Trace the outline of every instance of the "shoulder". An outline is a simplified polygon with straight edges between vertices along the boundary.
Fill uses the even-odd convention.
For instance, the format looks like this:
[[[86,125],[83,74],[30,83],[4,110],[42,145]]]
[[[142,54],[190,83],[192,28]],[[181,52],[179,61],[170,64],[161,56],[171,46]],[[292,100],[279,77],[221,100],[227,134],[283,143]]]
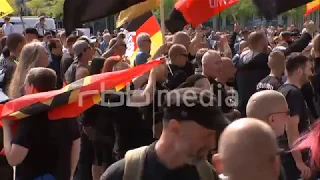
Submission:
[[[125,164],[125,159],[123,159],[121,160],[116,162],[110,166],[108,168],[103,174],[100,179],[101,180],[122,180],[124,174]]]

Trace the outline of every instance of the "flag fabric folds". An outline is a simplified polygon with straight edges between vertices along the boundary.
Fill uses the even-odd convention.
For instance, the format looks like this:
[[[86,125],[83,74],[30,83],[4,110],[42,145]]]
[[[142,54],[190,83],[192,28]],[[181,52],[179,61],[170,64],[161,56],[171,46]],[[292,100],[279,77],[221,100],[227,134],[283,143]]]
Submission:
[[[128,9],[121,11],[117,19],[116,26],[118,28],[122,26],[122,25],[135,19],[147,12],[159,6],[159,1],[161,0],[147,0],[147,1],[137,4],[128,8]]]
[[[166,21],[166,28],[172,33],[183,30],[184,26],[188,24],[190,24],[194,27],[206,21],[210,18],[216,15],[226,9],[240,1],[238,0],[226,0],[222,1],[212,0],[181,0],[176,3],[174,8],[171,12],[168,19]]]
[[[278,15],[285,12],[303,5],[308,3],[312,1],[313,0],[252,0],[253,2],[258,8],[260,12],[267,20],[271,20],[277,16]]]
[[[1,106],[2,111],[0,119],[17,120],[36,114],[40,112],[49,111],[49,120],[55,120],[63,118],[70,118],[78,116],[84,111],[100,101],[101,97],[100,93],[106,90],[113,88],[119,84],[130,81],[134,78],[150,70],[164,61],[160,60],[156,60],[136,67],[121,71],[108,73],[105,73],[87,77],[70,84],[59,90],[28,95],[26,95],[20,98],[12,100]]]
[[[311,2],[306,5],[306,11],[304,15],[305,17],[307,16],[314,11],[318,9],[320,9],[320,0],[315,0]]]
[[[64,5],[63,11],[64,13],[64,17],[63,21],[67,35],[68,35],[78,27],[82,27],[82,23],[83,23],[103,18],[107,16],[113,15],[133,5],[146,1],[147,0],[65,0]]]
[[[1,18],[8,15],[9,14],[13,13],[14,11],[10,4],[9,4],[7,0],[0,0],[0,18]]]
[[[162,44],[162,35],[160,26],[156,18],[151,11],[150,11],[139,17],[128,23],[126,29],[128,32],[126,35],[126,39],[127,49],[126,56],[130,58],[129,59],[132,65],[139,49],[138,48],[136,41],[138,35],[143,32],[149,34],[152,42],[151,47],[151,53],[150,51],[151,56],[155,54],[155,53]]]

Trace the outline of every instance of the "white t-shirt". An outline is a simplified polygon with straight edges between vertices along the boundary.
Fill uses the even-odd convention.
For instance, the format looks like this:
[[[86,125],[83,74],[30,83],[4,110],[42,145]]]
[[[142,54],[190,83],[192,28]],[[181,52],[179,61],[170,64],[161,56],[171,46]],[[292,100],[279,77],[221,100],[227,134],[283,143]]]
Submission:
[[[40,36],[44,36],[45,30],[47,30],[47,25],[45,24],[41,24],[40,21],[38,22],[34,25],[35,30],[36,28],[38,32],[38,33]]]
[[[15,26],[14,28],[13,24],[9,23],[10,24],[3,24],[2,28],[4,32],[4,33],[7,37],[10,33],[11,34],[15,32]]]

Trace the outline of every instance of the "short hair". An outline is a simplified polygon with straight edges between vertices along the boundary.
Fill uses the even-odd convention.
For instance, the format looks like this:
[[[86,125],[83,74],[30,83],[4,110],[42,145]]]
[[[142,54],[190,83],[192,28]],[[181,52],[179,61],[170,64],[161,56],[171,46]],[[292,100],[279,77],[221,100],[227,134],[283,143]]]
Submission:
[[[208,52],[209,49],[207,48],[202,48],[198,50],[195,57],[195,63],[198,67],[198,68],[202,67],[202,58],[206,52]]]
[[[172,58],[176,57],[178,55],[184,51],[185,50],[187,51],[185,47],[186,46],[184,46],[180,44],[174,44],[170,47],[169,52],[169,57],[172,61]]]
[[[71,36],[67,37],[66,42],[68,45],[71,44],[75,43],[77,41],[78,37],[74,35],[69,35]]]
[[[99,74],[100,74],[104,65],[104,63],[106,59],[102,57],[97,57],[93,59],[90,65],[90,75]]]
[[[257,32],[253,32],[249,35],[248,40],[249,48],[251,49],[255,49],[256,45],[258,45],[258,44],[262,39],[266,37],[265,33],[261,31],[255,31]]]
[[[7,37],[6,44],[8,48],[11,52],[14,51],[16,51],[17,47],[18,49],[19,44],[25,41],[24,36],[22,34],[16,33],[11,33],[13,34],[9,34]]]
[[[48,42],[48,48],[51,53],[53,49],[56,48],[57,48],[57,43],[61,41],[60,40],[56,38],[52,39]]]
[[[304,68],[305,66],[307,61],[309,61],[309,59],[301,53],[294,53],[290,54],[287,58],[286,63],[286,70],[289,76],[292,75],[294,71],[295,71],[299,68]]]
[[[45,20],[45,16],[40,16],[39,19],[40,21]]]
[[[150,35],[147,33],[143,33],[145,32],[141,33],[137,36],[136,42],[138,47],[141,47],[143,42],[147,39],[150,39]]]
[[[56,88],[57,77],[55,71],[51,69],[47,68],[39,67],[35,67],[37,68],[31,68],[28,72],[27,74],[25,83],[28,83],[29,85],[33,85],[38,92],[45,92],[53,90],[57,89]]]
[[[5,16],[4,19],[5,20],[10,21],[10,17],[9,16]]]

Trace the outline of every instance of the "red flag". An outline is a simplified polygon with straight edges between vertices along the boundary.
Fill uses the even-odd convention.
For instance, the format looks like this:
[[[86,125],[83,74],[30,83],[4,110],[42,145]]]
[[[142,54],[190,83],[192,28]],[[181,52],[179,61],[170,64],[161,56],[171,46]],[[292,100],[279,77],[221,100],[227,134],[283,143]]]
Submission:
[[[186,24],[190,24],[194,27],[206,21],[210,18],[216,15],[226,9],[240,1],[238,0],[181,0],[176,3],[174,8],[171,13],[169,18],[166,22],[166,26],[171,33],[174,33],[178,31],[183,30],[183,28]]]
[[[304,15],[305,17],[307,16],[314,11],[318,9],[320,9],[320,0],[315,0],[311,2],[306,5],[306,11]]]

